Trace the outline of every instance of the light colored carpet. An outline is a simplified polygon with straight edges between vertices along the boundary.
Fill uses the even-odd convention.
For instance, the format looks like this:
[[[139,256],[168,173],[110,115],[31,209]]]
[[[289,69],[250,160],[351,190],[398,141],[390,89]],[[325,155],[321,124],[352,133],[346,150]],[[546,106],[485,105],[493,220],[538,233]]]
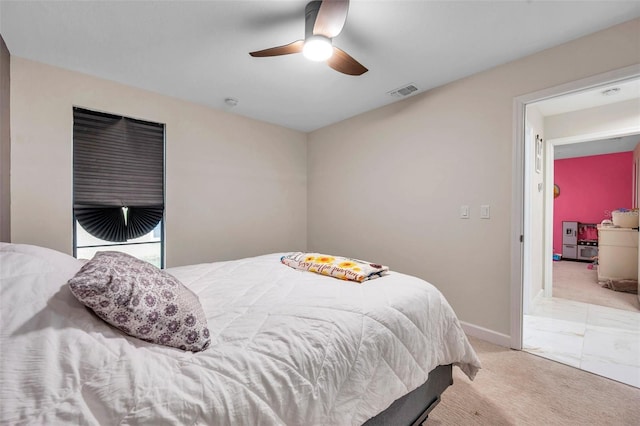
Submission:
[[[469,338],[484,365],[472,383],[456,366],[454,370],[454,384],[443,393],[441,402],[432,412],[422,426],[454,425],[640,425],[640,389],[636,388],[524,352],[507,349],[473,338]]]
[[[638,300],[637,294],[621,292],[602,287],[598,282],[596,269],[588,269],[589,263],[569,261],[558,261],[553,263],[553,297],[557,297],[586,303],[599,305],[636,312],[640,310],[640,304]]]

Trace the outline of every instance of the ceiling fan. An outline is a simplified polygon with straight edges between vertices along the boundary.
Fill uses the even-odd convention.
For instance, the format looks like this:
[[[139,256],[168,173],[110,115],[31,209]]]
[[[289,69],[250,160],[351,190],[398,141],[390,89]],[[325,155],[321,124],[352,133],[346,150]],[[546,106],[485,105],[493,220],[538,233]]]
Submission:
[[[298,53],[303,53],[308,59],[316,61],[326,61],[331,68],[342,73],[357,76],[363,74],[369,70],[342,50],[332,45],[332,39],[339,35],[345,24],[349,6],[349,0],[326,0],[322,1],[312,1],[305,6],[305,39],[292,42],[288,44],[249,53],[253,57],[262,57],[277,56]]]

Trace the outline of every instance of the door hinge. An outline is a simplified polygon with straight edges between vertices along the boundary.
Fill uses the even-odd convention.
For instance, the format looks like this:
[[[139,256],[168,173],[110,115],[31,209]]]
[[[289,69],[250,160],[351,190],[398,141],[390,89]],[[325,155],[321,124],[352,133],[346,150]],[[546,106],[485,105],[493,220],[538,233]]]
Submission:
[[[520,239],[519,237],[520,242],[523,242],[523,235],[520,235]]]

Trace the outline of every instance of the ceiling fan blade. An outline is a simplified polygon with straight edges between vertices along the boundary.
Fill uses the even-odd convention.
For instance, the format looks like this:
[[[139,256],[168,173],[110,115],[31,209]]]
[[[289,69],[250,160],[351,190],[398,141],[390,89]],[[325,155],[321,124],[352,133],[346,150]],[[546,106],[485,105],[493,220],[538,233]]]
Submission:
[[[342,50],[334,46],[333,49],[333,54],[327,61],[328,65],[335,70],[345,74],[357,76],[367,73],[368,69]]]
[[[298,40],[293,42],[286,45],[275,47],[248,53],[253,57],[264,57],[277,56],[298,53],[302,52],[304,45],[304,40]]]
[[[349,0],[323,0],[319,9],[313,29],[313,35],[322,35],[329,38],[334,38],[341,32],[344,26],[348,12],[349,4]]]

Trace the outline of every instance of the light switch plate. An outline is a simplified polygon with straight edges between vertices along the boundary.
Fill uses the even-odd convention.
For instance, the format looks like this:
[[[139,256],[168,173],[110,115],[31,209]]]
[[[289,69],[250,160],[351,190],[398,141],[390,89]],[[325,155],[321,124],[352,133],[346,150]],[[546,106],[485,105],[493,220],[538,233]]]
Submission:
[[[481,205],[480,208],[480,218],[483,219],[489,219],[490,217],[490,206],[488,205]]]
[[[463,219],[469,219],[470,215],[470,210],[468,205],[462,205],[460,208],[460,218]]]

